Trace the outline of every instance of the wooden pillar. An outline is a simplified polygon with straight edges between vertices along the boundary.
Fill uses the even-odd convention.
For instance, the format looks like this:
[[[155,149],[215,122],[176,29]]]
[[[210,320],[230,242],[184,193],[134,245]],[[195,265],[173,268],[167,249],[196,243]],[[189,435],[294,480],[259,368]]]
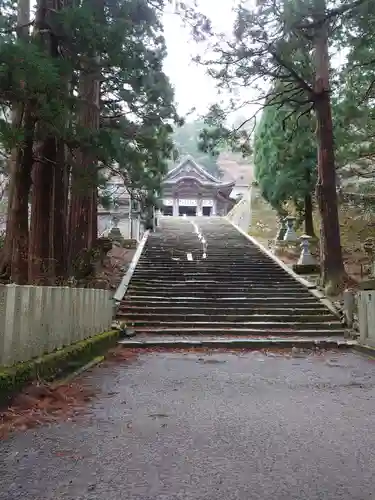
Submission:
[[[196,214],[197,216],[201,216],[203,215],[202,212],[202,198],[199,196],[198,195],[197,202],[197,210]]]
[[[178,216],[179,214],[179,209],[178,198],[174,196],[173,199],[173,216]]]

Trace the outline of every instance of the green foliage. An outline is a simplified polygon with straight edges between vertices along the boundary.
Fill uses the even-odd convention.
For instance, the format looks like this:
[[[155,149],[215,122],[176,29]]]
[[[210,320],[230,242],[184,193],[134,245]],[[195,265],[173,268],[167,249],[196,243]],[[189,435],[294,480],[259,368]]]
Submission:
[[[255,134],[254,145],[254,156],[255,174],[263,196],[279,213],[283,213],[283,205],[290,200],[299,208],[303,202],[305,196],[312,193],[316,180],[316,146],[311,117],[309,113],[302,117],[297,121],[295,117],[287,118],[291,110],[285,105],[281,107],[272,105],[265,108]]]
[[[356,45],[356,53],[363,51],[369,44],[374,47],[373,40],[374,26],[368,26],[368,18],[372,16],[372,0],[338,0],[332,4],[323,0],[262,0],[255,4],[241,3],[236,10],[236,17],[231,36],[227,37],[219,35],[213,39],[211,54],[211,58],[198,58],[199,62],[207,67],[210,75],[216,80],[219,89],[229,90],[230,96],[229,104],[212,106],[208,118],[209,122],[217,124],[215,132],[204,136],[205,148],[214,150],[223,141],[234,147],[244,147],[244,155],[248,154],[249,140],[255,126],[255,116],[248,116],[244,126],[237,124],[232,127],[228,125],[227,118],[232,112],[249,105],[261,108],[266,104],[288,105],[290,120],[294,113],[298,116],[308,108],[314,109],[318,94],[315,83],[316,72],[314,55],[323,20],[328,25],[329,45],[342,51],[344,41],[347,46]],[[355,110],[356,100],[348,96],[347,92],[339,93],[340,78],[332,78],[333,95],[337,103],[343,101],[346,93],[352,106],[341,120],[343,125],[337,133],[340,144],[348,141],[348,131],[345,125],[350,115],[358,116],[359,125],[362,129],[370,111]],[[353,123],[350,140],[351,146],[355,150],[355,134],[359,132]],[[340,157],[340,162],[349,156],[348,146],[345,144]],[[358,75],[365,64],[369,64],[371,58],[367,56],[367,63],[361,54],[362,63],[357,66]],[[242,89],[251,89],[250,98]],[[356,76],[352,81],[352,87],[356,87]],[[359,89],[355,88],[350,91],[358,94]],[[348,64],[353,70],[353,63]]]
[[[249,120],[245,119],[233,128],[227,124],[227,111],[219,105],[216,104],[211,106],[209,111],[204,119],[204,125],[199,137],[199,147],[202,151],[210,153],[212,155],[218,155],[220,151],[229,149],[235,153],[240,153],[245,158],[252,154],[251,139],[251,134],[252,130],[245,126]]]
[[[162,68],[166,52],[161,21],[164,0],[155,0],[152,4],[146,0],[103,0],[103,2],[66,4],[61,10],[47,12],[46,16],[51,28],[51,43],[58,45],[58,53],[53,56],[46,48],[46,44],[34,21],[33,33],[26,41],[15,39],[16,21],[11,10],[3,8],[0,12],[7,12],[1,19],[0,30],[0,102],[3,112],[0,118],[0,144],[9,153],[13,148],[21,145],[24,139],[23,123],[12,124],[9,119],[12,106],[18,103],[24,110],[30,110],[35,118],[35,141],[41,141],[51,136],[64,141],[70,152],[66,160],[74,167],[80,159],[78,150],[93,157],[92,167],[98,171],[116,170],[124,179],[127,188],[142,197],[144,192],[157,190],[173,151],[171,124],[180,122],[175,109],[173,89]],[[100,128],[87,126],[78,120],[83,105],[81,87],[84,74],[94,78],[101,77]],[[185,15],[193,16],[193,11]]]
[[[337,41],[348,48],[348,56],[342,71],[337,78],[337,90],[334,95],[336,124],[336,140],[338,144],[338,160],[340,166],[355,162],[357,166],[350,169],[351,173],[371,177],[375,176],[371,164],[375,156],[375,88],[374,84],[375,78],[375,12],[364,3],[357,8],[355,14],[348,20],[346,28]]]

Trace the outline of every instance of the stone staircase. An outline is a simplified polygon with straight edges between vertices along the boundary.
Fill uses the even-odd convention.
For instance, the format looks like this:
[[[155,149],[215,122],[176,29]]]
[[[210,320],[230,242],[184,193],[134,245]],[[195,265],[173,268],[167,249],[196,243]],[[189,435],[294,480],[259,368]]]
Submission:
[[[308,289],[247,238],[225,219],[217,217],[207,218],[178,218],[166,217],[161,219],[157,232],[150,234],[141,255],[119,309],[118,318],[136,331],[138,338],[176,336],[188,338],[195,336],[257,338],[299,338],[322,339],[342,338],[344,334],[339,318]]]

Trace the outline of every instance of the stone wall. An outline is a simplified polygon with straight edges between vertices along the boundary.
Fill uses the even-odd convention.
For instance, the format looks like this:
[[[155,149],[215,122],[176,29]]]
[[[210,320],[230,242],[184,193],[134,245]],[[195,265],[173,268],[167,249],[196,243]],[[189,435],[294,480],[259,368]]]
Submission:
[[[247,192],[242,198],[232,209],[228,214],[227,217],[231,222],[247,233],[251,225],[252,209],[251,210],[252,191],[251,187]]]

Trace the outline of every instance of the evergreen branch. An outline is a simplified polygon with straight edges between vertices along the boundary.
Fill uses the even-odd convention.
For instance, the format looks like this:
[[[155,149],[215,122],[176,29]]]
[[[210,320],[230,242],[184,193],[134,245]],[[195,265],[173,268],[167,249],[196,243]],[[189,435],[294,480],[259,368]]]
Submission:
[[[286,69],[298,84],[311,95],[313,93],[313,89],[286,61],[281,57],[279,55],[275,50],[270,47],[269,52],[277,63],[278,64]]]
[[[17,33],[21,32],[24,28],[27,28],[33,26],[35,23],[35,19],[33,19],[33,20],[27,23],[21,25],[21,24],[16,25],[11,28],[6,29],[2,29],[1,32],[4,34],[8,34],[16,32]]]
[[[349,4],[344,4],[339,7],[329,10],[321,19],[317,19],[311,22],[307,22],[296,24],[295,27],[296,29],[305,30],[316,29],[321,27],[328,21],[339,16],[357,8],[364,4],[369,2],[369,0],[356,0]]]

